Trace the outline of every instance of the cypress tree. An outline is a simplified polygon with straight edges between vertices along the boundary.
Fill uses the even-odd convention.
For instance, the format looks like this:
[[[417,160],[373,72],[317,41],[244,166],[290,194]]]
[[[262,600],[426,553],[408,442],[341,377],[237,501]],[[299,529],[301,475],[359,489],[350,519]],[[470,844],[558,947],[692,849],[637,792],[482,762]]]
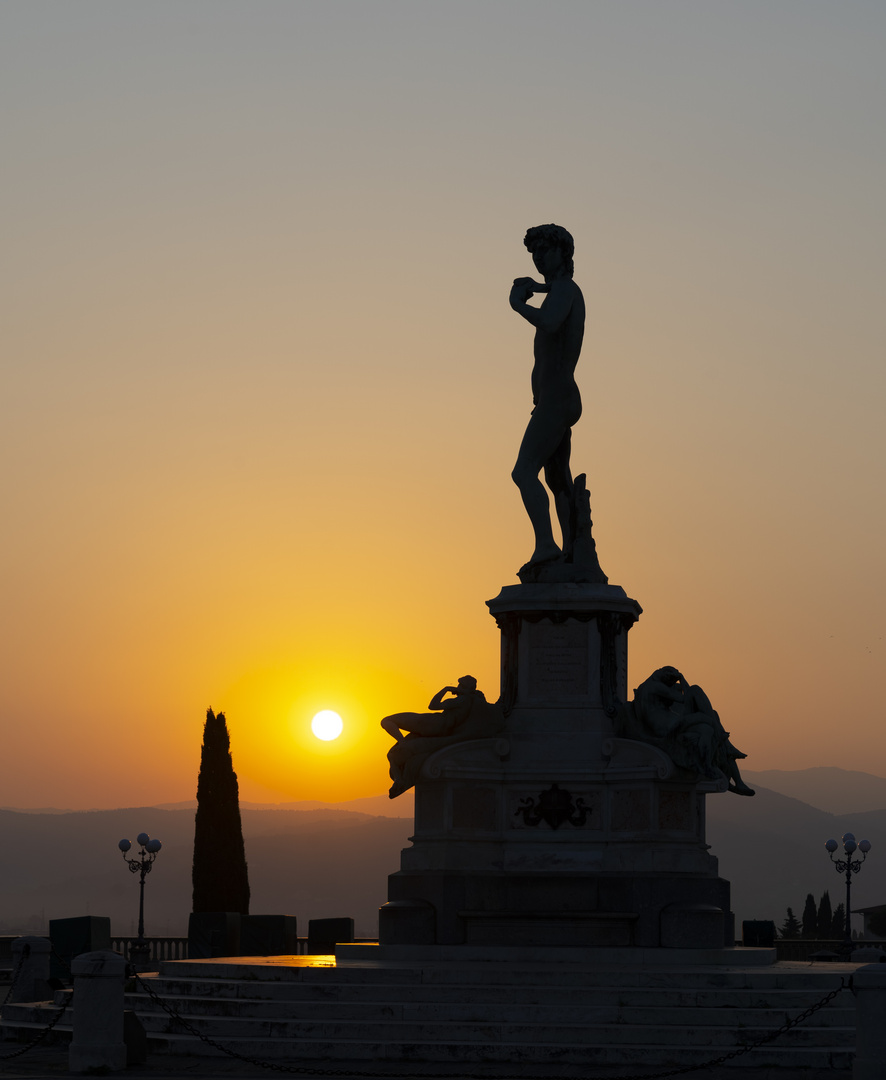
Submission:
[[[206,715],[197,790],[197,804],[192,877],[193,891],[192,908],[194,912],[237,912],[248,915],[250,894],[239,806],[238,783],[231,756],[229,735],[224,714],[215,715],[210,707]]]
[[[826,890],[822,895],[819,905],[817,915],[817,935],[820,940],[828,940],[831,936],[833,917],[832,909],[828,891]]]
[[[790,907],[788,907],[785,920],[781,929],[781,937],[786,940],[792,940],[800,938],[802,929],[800,921],[797,919]]]
[[[807,894],[802,920],[802,937],[806,939],[815,939],[817,934],[817,910],[813,895]]]

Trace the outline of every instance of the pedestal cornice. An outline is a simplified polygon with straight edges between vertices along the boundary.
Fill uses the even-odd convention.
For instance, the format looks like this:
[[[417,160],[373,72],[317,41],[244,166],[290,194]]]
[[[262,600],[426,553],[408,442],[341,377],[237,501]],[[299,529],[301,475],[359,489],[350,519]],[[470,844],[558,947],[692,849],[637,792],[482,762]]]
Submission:
[[[486,602],[493,617],[518,613],[530,619],[547,617],[557,621],[567,618],[586,619],[605,613],[617,613],[628,617],[634,623],[643,610],[635,600],[629,598],[622,587],[614,585],[565,583],[548,584],[524,584],[504,586],[496,597]]]

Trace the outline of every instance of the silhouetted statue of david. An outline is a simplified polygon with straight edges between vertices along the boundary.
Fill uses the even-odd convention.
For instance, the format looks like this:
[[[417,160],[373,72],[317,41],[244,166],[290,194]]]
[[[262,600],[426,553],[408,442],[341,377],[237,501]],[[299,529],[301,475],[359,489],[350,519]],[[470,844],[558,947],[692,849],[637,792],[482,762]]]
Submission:
[[[585,306],[582,292],[573,279],[574,240],[567,230],[553,223],[529,228],[523,241],[545,283],[526,277],[515,279],[510,294],[510,306],[536,329],[531,383],[534,407],[512,472],[534,531],[535,547],[531,557],[519,572],[522,580],[538,580],[546,564],[577,564],[585,568],[582,580],[607,580],[599,569],[590,530],[590,507],[583,474],[574,483],[570,465],[572,428],[582,414],[582,401],[574,375],[582,345],[585,319]],[[553,498],[562,537],[562,547],[554,539],[549,498],[539,477],[542,471]],[[535,293],[547,294],[539,307],[527,302]],[[574,576],[560,572],[555,579],[568,580]]]

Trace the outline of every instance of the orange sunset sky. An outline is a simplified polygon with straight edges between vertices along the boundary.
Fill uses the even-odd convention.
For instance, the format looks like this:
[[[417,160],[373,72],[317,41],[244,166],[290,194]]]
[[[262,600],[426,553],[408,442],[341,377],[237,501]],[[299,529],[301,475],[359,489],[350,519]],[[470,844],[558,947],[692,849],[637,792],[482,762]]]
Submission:
[[[351,799],[387,791],[383,714],[424,707],[435,690],[470,672],[491,699],[498,695],[498,632],[485,606],[531,553],[531,530],[509,475],[530,408],[531,328],[507,307],[511,279],[534,272],[521,240],[527,226],[555,220],[571,230],[589,318],[578,374],[585,412],[574,433],[573,468],[587,472],[602,568],[645,608],[630,637],[630,687],[667,662],[705,688],[753,770],[833,765],[886,775],[884,711],[884,263],[886,259],[886,6],[873,0],[712,3],[708,0],[364,2],[7,0],[0,9],[0,97],[3,101],[2,737],[4,806],[115,807],[193,798],[205,708],[226,711],[244,800]],[[310,716],[322,707],[342,713],[345,734],[327,745],[310,735]]]

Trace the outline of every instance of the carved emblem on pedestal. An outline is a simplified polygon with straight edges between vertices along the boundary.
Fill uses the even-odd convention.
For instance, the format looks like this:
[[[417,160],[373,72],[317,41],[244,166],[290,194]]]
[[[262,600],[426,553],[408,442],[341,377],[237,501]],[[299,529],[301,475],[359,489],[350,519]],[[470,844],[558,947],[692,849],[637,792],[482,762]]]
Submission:
[[[565,821],[577,828],[584,825],[591,810],[580,797],[576,799],[566,790],[553,783],[549,789],[540,793],[537,800],[531,796],[520,800],[520,805],[515,812],[515,816],[522,816],[525,824],[532,827],[537,826],[543,821],[553,829],[558,829]]]

